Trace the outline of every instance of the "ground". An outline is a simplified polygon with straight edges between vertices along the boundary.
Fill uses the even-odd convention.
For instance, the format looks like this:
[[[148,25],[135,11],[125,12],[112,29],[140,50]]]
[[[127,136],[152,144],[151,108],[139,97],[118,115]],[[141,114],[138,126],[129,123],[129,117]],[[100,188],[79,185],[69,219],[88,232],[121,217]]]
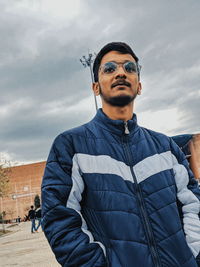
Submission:
[[[31,234],[30,230],[31,228],[31,222],[21,222],[23,223],[13,225],[11,228],[6,225],[6,230],[12,231],[0,237],[0,266],[3,267],[13,266],[28,267],[57,267],[61,266],[57,262],[43,233],[41,228],[38,233]],[[0,229],[2,226],[0,223]]]

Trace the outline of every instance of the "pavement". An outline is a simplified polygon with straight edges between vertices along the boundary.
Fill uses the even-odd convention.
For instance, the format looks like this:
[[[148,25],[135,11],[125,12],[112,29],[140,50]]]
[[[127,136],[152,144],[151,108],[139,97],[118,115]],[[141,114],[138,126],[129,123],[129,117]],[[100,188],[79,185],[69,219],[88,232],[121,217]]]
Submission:
[[[31,234],[31,222],[22,222],[12,226],[6,225],[6,230],[12,231],[0,237],[0,267],[11,267],[16,266],[25,267],[58,267],[62,265],[58,264],[52,251],[41,229],[40,228],[38,233]],[[0,229],[2,226],[0,223]]]

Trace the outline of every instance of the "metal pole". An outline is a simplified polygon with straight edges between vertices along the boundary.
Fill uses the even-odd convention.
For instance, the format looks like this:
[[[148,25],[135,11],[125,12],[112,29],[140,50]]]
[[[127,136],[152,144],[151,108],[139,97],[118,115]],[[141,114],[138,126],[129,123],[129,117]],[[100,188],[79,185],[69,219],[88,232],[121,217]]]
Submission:
[[[94,83],[94,78],[92,72],[92,67],[90,63],[90,67],[89,65],[90,69],[90,71],[92,83]],[[94,92],[93,92],[95,104],[96,112],[98,109],[98,108],[96,96]]]
[[[85,68],[88,67],[90,68],[90,72],[92,83],[94,83],[94,78],[92,72],[92,70],[93,56],[94,55],[88,52],[88,56],[86,59],[86,56],[83,56],[80,60],[80,61]],[[98,108],[96,96],[94,92],[93,91],[95,103],[96,112],[98,109]]]

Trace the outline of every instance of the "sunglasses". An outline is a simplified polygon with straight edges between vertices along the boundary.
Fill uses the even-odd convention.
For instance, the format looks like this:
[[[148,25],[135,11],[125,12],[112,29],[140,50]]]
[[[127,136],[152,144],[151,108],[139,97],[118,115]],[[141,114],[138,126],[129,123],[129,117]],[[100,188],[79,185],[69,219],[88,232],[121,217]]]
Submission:
[[[122,66],[125,72],[129,73],[130,74],[135,73],[139,74],[140,72],[141,66],[136,63],[131,61],[128,61],[124,63],[108,62],[100,66],[99,70],[103,72],[101,73],[107,74],[111,74],[115,72],[119,67],[120,66]]]

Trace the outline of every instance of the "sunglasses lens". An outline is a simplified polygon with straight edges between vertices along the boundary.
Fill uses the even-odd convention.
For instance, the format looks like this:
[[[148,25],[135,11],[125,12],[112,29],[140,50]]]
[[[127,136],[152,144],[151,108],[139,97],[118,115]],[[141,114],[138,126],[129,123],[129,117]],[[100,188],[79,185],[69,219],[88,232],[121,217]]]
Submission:
[[[133,62],[128,62],[124,64],[124,69],[125,67],[126,72],[131,73],[137,72],[137,67],[135,63]]]
[[[104,64],[103,68],[103,72],[106,73],[112,73],[117,69],[117,65],[113,62],[108,62]]]
[[[108,62],[101,66],[101,68],[102,72],[106,74],[110,74],[114,73],[117,69],[119,65],[123,65],[124,70],[128,73],[138,73],[138,69],[136,63],[131,61],[129,61],[123,64],[122,63]]]

